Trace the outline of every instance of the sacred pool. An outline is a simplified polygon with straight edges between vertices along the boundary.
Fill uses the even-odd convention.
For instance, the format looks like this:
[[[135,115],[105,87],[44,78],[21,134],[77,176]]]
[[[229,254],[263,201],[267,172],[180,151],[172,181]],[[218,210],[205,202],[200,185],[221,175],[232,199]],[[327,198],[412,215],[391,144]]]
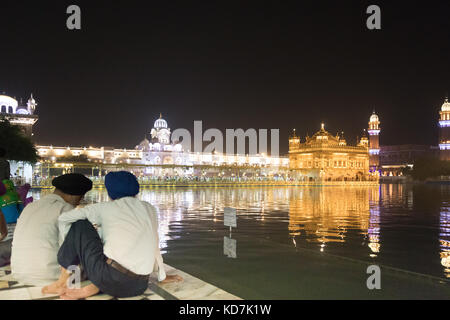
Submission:
[[[151,203],[159,209],[160,229],[160,245],[166,263],[244,299],[333,299],[450,298],[450,185],[426,184],[415,185],[393,184],[382,184],[378,186],[278,187],[173,188],[165,187],[142,189],[140,198]],[[381,271],[381,290],[369,290],[367,284],[371,266],[378,266]],[[224,207],[237,208],[237,227],[230,231],[224,224]],[[95,189],[87,195],[86,202],[91,203],[108,200],[105,189]],[[51,190],[32,190],[35,200]]]

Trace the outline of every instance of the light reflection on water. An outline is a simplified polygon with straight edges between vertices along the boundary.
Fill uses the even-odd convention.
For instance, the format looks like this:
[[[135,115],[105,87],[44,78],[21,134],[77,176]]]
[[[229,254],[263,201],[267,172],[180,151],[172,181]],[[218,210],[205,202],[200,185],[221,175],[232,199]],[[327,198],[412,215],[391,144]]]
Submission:
[[[440,255],[441,263],[444,268],[444,273],[445,271],[446,276],[450,278],[450,212],[446,209],[441,211],[440,220],[440,229],[439,238],[441,251]]]
[[[223,211],[225,207],[233,207],[237,209],[239,218],[237,232],[247,236],[338,255],[365,261],[374,261],[391,266],[442,277],[450,277],[450,186],[419,186],[391,184],[378,187],[322,187],[240,188],[163,188],[142,190],[139,197],[157,207],[159,211],[160,229],[160,245],[164,254],[188,235],[203,230],[210,232],[223,228]],[[109,201],[105,190],[94,190],[86,196],[87,203]],[[40,193],[33,190],[33,196],[39,199]]]

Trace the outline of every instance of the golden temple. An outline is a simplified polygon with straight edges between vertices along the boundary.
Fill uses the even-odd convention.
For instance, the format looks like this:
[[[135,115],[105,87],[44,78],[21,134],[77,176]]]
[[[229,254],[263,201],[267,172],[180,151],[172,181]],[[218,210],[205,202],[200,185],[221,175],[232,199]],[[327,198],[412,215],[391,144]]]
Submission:
[[[355,146],[349,146],[343,136],[338,135],[334,136],[325,130],[323,123],[321,129],[311,137],[307,137],[304,142],[295,134],[295,130],[289,141],[289,157],[290,169],[296,173],[298,179],[308,181],[362,181],[377,180],[377,175],[369,173],[369,139],[364,135]]]

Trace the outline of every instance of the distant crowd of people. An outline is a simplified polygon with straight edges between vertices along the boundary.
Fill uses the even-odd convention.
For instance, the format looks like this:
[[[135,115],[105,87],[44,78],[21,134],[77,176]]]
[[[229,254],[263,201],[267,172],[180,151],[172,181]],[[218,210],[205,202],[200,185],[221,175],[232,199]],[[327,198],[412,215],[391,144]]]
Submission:
[[[137,199],[140,189],[139,182],[133,174],[124,171],[108,173],[105,178],[105,185],[111,201],[81,207],[80,202],[92,188],[93,182],[82,174],[66,174],[53,179],[54,192],[36,201],[28,196],[30,185],[16,187],[10,179],[10,169],[4,150],[0,150],[0,266],[11,263],[12,278],[22,284],[43,287],[42,294],[58,294],[64,299],[83,299],[101,292],[120,298],[142,295],[147,290],[150,276],[155,271],[159,282],[182,282],[182,277],[166,275],[162,258],[159,248],[157,211],[151,204]],[[70,285],[71,277],[78,269],[84,280],[88,280],[92,283],[82,288],[75,288]],[[4,247],[10,247],[9,252]]]

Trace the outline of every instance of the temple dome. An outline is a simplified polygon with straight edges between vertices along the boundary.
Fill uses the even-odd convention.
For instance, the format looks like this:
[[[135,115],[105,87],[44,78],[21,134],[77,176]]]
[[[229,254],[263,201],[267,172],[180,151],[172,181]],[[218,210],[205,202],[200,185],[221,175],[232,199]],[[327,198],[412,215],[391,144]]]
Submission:
[[[370,122],[377,122],[379,121],[379,117],[374,113],[373,113],[370,118]]]
[[[154,126],[154,128],[159,129],[166,129],[168,128],[168,124],[167,124],[166,120],[163,119],[162,116],[161,114],[159,119],[155,121]]]
[[[321,130],[315,133],[311,138],[307,138],[306,144],[321,144],[338,145],[339,143],[339,139],[334,136],[327,131],[326,132],[325,127],[323,123],[321,126]]]
[[[29,115],[31,113],[25,108],[18,108],[16,111],[17,114],[25,115]]]
[[[9,96],[4,95],[0,95],[0,106],[3,105],[8,106],[6,107],[13,106],[11,107],[16,108],[18,107],[18,103],[17,100]]]
[[[441,111],[450,111],[450,101],[449,103],[448,98],[446,98],[441,108]]]

